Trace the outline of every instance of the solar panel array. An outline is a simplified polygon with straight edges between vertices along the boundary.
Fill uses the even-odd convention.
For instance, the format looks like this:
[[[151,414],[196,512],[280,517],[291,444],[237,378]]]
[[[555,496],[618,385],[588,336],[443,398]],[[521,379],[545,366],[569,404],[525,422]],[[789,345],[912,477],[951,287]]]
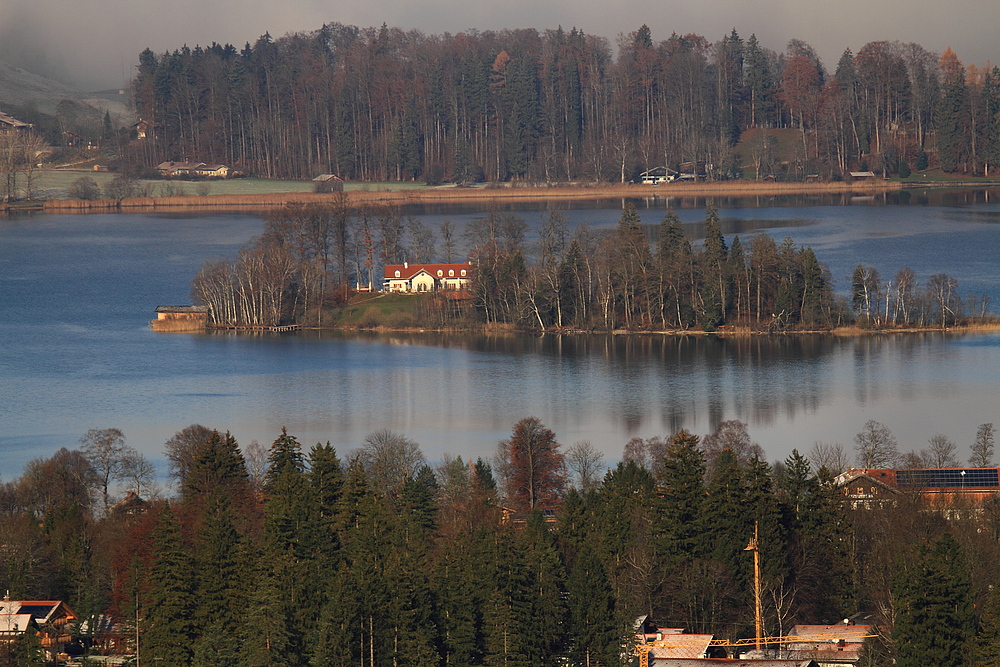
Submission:
[[[898,486],[907,488],[1000,488],[1000,479],[998,479],[998,468],[970,468],[968,469],[934,469],[896,470],[896,478]]]

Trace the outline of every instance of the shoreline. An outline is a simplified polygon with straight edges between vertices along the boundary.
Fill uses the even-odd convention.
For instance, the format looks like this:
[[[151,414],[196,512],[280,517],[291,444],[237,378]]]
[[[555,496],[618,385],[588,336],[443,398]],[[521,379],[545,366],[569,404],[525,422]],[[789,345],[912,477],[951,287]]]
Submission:
[[[656,197],[769,196],[807,194],[844,194],[875,195],[903,190],[903,183],[878,180],[869,182],[791,183],[774,183],[751,181],[734,181],[703,183],[675,183],[656,185],[627,184],[557,185],[524,185],[511,184],[469,187],[445,186],[421,189],[379,190],[349,190],[342,193],[321,194],[305,192],[270,193],[266,194],[147,197],[134,197],[121,200],[104,199],[96,200],[54,199],[22,206],[16,204],[0,204],[0,211],[39,210],[50,213],[111,212],[132,212],[178,210],[195,211],[266,210],[291,204],[316,204],[345,202],[348,206],[381,205],[439,204],[498,201],[516,203],[539,201],[591,201]]]
[[[846,338],[869,336],[900,335],[935,333],[953,334],[1000,333],[1000,322],[960,325],[943,328],[937,327],[910,327],[867,329],[854,326],[842,326],[824,330],[819,329],[776,331],[757,330],[744,327],[721,328],[715,331],[706,331],[698,329],[652,330],[590,330],[563,328],[559,329],[520,329],[513,326],[435,327],[392,327],[388,326],[364,327],[351,325],[315,327],[297,325],[266,328],[257,327],[249,328],[215,327],[211,326],[195,330],[161,330],[162,333],[202,333],[255,334],[318,332],[389,334],[441,334],[445,333],[469,335],[508,336],[520,335],[529,336],[561,335],[570,336],[688,336],[696,337],[711,336],[722,338],[751,338],[759,336],[820,336],[824,335]]]

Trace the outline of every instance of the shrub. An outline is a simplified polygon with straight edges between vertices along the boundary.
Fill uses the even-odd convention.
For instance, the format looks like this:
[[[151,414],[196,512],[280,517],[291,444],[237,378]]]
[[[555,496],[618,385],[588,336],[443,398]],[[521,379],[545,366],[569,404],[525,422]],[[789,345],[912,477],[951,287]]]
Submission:
[[[101,193],[98,185],[90,176],[84,176],[73,181],[68,190],[68,194],[70,198],[84,200],[95,200],[99,198]]]
[[[906,162],[901,162],[899,168],[898,173],[901,178],[908,178],[911,174],[910,168]]]
[[[104,188],[105,197],[120,201],[123,199],[134,196],[136,188],[136,183],[134,179],[123,174],[118,174]]]
[[[368,307],[363,314],[359,323],[361,327],[368,328],[376,328],[382,324],[382,312],[378,307],[373,305]]]

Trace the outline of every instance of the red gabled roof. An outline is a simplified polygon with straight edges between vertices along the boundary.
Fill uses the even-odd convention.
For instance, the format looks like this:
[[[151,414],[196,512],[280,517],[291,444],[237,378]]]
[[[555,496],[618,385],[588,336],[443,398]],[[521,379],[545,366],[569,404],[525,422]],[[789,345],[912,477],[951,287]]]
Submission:
[[[440,269],[443,273],[443,277],[462,277],[460,271],[464,269],[468,272],[465,277],[468,277],[468,273],[472,268],[471,263],[449,264],[427,264],[410,263],[406,264],[394,264],[385,266],[385,280],[408,280],[412,278],[422,271],[426,272],[433,277],[438,277],[436,272]],[[448,269],[456,271],[454,276],[448,276]],[[400,272],[399,276],[394,275],[396,271]]]

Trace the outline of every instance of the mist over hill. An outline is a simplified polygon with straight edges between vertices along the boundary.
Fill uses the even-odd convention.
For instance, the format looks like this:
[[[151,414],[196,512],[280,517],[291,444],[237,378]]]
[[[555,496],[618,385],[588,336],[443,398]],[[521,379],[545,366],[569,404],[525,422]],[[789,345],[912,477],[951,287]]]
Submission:
[[[0,60],[0,106],[11,106],[22,107],[33,106],[43,113],[55,115],[60,102],[68,99],[102,111],[106,109],[114,116],[124,120],[129,117],[126,96],[117,90],[96,92],[86,92],[5,62]]]

